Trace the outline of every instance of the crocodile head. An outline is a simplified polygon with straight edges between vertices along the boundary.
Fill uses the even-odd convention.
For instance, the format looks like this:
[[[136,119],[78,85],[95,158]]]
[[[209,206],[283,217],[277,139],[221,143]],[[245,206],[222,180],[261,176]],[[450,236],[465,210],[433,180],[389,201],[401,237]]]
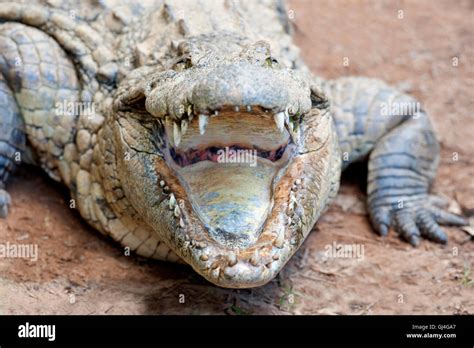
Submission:
[[[117,136],[110,140],[124,156],[116,156],[125,194],[139,215],[170,248],[205,278],[220,286],[237,288],[259,286],[273,278],[303,242],[323,208],[330,188],[330,163],[332,134],[325,97],[313,87],[308,78],[278,63],[265,41],[244,45],[228,40],[226,45],[207,44],[206,40],[183,41],[177,48],[171,64],[165,68],[143,67],[136,70],[123,82],[114,102],[114,122]]]

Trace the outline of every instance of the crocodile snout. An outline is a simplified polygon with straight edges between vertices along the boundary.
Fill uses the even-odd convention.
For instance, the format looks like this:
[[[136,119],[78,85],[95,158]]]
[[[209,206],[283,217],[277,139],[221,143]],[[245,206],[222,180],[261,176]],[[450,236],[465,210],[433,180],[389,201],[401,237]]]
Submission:
[[[192,91],[192,101],[196,109],[200,112],[205,112],[208,110],[214,110],[226,105],[247,106],[247,105],[256,106],[271,110],[279,110],[283,109],[296,101],[291,99],[291,90],[300,89],[300,87],[271,70],[273,69],[242,63],[235,65],[229,65],[219,66],[208,71],[202,74],[194,85]]]
[[[202,114],[209,115],[229,106],[244,110],[256,107],[275,113],[291,109],[293,114],[306,114],[311,108],[311,92],[306,80],[295,72],[287,69],[276,69],[266,66],[252,64],[248,62],[238,62],[207,67],[194,67],[179,73],[173,72],[172,77],[166,77],[169,71],[153,78],[159,81],[146,91],[146,108],[149,113],[161,118],[180,119],[191,110],[196,115]]]

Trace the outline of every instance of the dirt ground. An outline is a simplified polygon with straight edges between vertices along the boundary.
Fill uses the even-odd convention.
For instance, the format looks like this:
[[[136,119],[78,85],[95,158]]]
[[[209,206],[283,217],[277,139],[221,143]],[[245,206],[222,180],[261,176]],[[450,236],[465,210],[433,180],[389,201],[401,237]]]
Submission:
[[[14,203],[9,218],[0,222],[0,243],[37,244],[39,252],[38,262],[12,258],[0,260],[0,314],[292,314],[435,314],[474,313],[474,290],[473,277],[474,244],[467,230],[448,228],[449,244],[442,246],[425,241],[416,249],[400,241],[393,233],[384,240],[373,233],[367,219],[364,201],[364,165],[346,172],[338,199],[319,222],[300,250],[275,280],[265,286],[251,290],[228,290],[212,286],[186,266],[150,261],[134,256],[124,256],[121,248],[83,223],[75,210],[69,209],[67,192],[35,168],[25,167],[8,185]],[[474,28],[474,1],[317,1],[291,1],[288,7],[297,27],[296,38],[305,59],[314,73],[330,78],[346,75],[364,75],[381,78],[417,96],[430,112],[442,144],[442,161],[433,191],[450,199],[450,210],[474,217],[474,90]],[[325,247],[334,244],[357,244],[364,247],[364,258],[327,258]],[[350,64],[344,67],[345,56]]]

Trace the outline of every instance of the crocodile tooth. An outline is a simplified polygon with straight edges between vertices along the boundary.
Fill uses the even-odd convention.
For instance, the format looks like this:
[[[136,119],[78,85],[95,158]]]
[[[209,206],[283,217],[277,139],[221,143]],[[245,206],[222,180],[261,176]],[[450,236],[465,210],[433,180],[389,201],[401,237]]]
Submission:
[[[181,211],[178,205],[176,205],[174,209],[174,213],[175,217],[178,217],[176,218],[180,217],[181,213]]]
[[[219,111],[215,110],[214,112],[214,116],[218,116],[219,115]]]
[[[289,215],[290,215],[294,212],[295,204],[295,202],[291,201],[290,202],[288,206],[287,213]]]
[[[180,119],[184,117],[186,114],[186,110],[184,106],[180,106],[178,109],[178,114]]]
[[[235,108],[234,106],[235,112],[239,112],[240,111],[240,107],[239,106],[235,106]]]
[[[274,118],[275,122],[280,132],[283,132],[284,128],[285,119],[285,115],[284,112],[280,112],[276,114],[275,113]]]
[[[194,116],[193,110],[191,105],[189,105],[187,110],[188,118],[188,119],[190,123],[193,119],[195,115]]]
[[[199,116],[199,124],[200,134],[202,135],[204,134],[209,121],[209,117],[207,115],[201,114]]]
[[[202,249],[206,248],[209,245],[206,242],[202,241],[196,243],[196,247]]]
[[[237,258],[234,252],[230,252],[228,256],[228,265],[229,267],[233,267],[237,262]]]
[[[297,200],[293,191],[291,191],[290,196],[290,202],[295,203],[297,203]]]
[[[284,230],[283,228],[279,228],[279,229],[277,232],[276,238],[274,239],[273,244],[274,246],[278,248],[282,248],[284,243]]]
[[[251,105],[247,105],[246,108],[248,113],[249,111],[249,113],[252,112],[252,106]]]
[[[259,257],[259,252],[257,248],[252,255],[250,259],[250,263],[254,266],[257,266],[258,265]]]
[[[179,144],[181,140],[181,136],[182,134],[180,128],[176,122],[174,122],[173,125],[173,135],[175,146],[179,146]]]
[[[179,225],[182,229],[183,227],[184,229],[185,225],[184,221],[181,217],[179,221]]]
[[[179,45],[179,41],[177,40],[171,40],[171,47],[172,45],[173,49],[177,49]]]
[[[173,210],[176,205],[176,200],[174,194],[171,194],[169,200],[169,206],[170,210]]]
[[[161,180],[159,183],[160,187],[164,187],[166,185],[165,181]]]
[[[181,123],[181,131],[182,135],[186,135],[185,134],[188,128],[188,121],[186,120],[182,120]]]

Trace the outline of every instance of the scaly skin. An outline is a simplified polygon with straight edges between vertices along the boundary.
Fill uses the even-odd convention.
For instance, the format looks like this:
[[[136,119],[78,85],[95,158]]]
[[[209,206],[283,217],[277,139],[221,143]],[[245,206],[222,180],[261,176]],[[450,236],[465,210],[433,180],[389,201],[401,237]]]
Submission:
[[[417,245],[422,237],[445,243],[447,237],[437,224],[465,224],[465,219],[445,212],[438,207],[439,200],[428,195],[428,191],[437,167],[439,146],[424,110],[396,112],[386,106],[417,102],[379,81],[362,78],[349,78],[327,81],[310,75],[291,40],[289,26],[282,3],[262,0],[249,2],[217,1],[160,1],[143,4],[114,3],[115,7],[63,4],[56,9],[44,5],[3,3],[0,9],[0,103],[0,214],[5,217],[11,200],[3,185],[25,151],[25,135],[36,154],[38,163],[55,179],[68,186],[82,216],[95,228],[141,255],[163,260],[186,262],[205,278],[219,286],[238,288],[259,286],[271,280],[298,249],[337,192],[341,170],[352,162],[369,156],[368,205],[370,217],[375,230],[383,236],[392,228],[413,245]],[[255,169],[229,164],[214,165],[212,148],[223,145],[256,147],[262,151]],[[93,104],[95,111],[76,109],[71,112],[58,112],[58,106]],[[185,159],[182,165],[178,165],[176,154]]]

